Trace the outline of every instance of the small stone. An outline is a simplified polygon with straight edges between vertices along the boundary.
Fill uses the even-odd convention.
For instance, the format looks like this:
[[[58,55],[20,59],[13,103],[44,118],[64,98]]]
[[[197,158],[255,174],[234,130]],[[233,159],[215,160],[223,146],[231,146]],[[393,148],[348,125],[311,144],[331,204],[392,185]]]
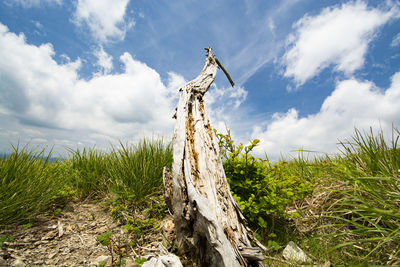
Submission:
[[[12,263],[12,266],[15,267],[25,267],[26,265],[23,261],[22,259],[18,258]]]
[[[183,267],[183,266],[179,259],[176,255],[173,254],[170,254],[166,255],[160,256],[160,259],[164,266],[169,267]]]
[[[159,261],[157,258],[154,257],[150,259],[142,264],[142,267],[164,267],[162,263],[160,262]]]
[[[51,231],[47,233],[46,234],[46,235],[41,238],[42,241],[46,240],[50,240],[55,238],[57,234],[57,232],[55,231]]]
[[[70,253],[71,251],[71,249],[67,247],[65,248],[64,248],[61,254],[64,255],[66,255]]]
[[[48,259],[51,259],[55,257],[57,253],[52,253],[48,255]]]
[[[124,267],[134,267],[138,265],[129,258],[127,259],[126,259]]]
[[[104,255],[97,257],[93,262],[92,261],[93,265],[98,266],[103,263],[109,263],[107,262],[111,261],[111,256],[107,256]]]
[[[172,254],[167,254],[169,255],[165,255],[150,257],[145,257],[149,259],[148,260],[147,262],[143,263],[142,267],[181,267],[183,266],[179,259],[176,255]]]
[[[298,263],[311,263],[312,261],[310,257],[294,243],[295,242],[290,241],[283,251],[283,258],[287,260],[288,261],[290,261]]]

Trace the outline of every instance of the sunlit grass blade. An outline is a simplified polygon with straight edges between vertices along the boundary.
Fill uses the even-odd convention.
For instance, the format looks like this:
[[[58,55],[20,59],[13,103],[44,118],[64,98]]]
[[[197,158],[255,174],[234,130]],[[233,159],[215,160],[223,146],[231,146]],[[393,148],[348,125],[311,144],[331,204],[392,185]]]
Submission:
[[[93,148],[88,149],[84,148],[83,150],[76,150],[68,149],[70,156],[66,162],[75,173],[74,180],[72,181],[74,188],[76,188],[81,196],[91,196],[105,194],[107,191],[107,162],[109,158],[107,154]]]
[[[25,221],[33,218],[42,212],[46,211],[52,203],[56,203],[60,195],[60,190],[64,188],[66,181],[69,176],[68,171],[60,164],[50,161],[51,157],[51,151],[46,154],[44,148],[36,152],[30,149],[26,146],[21,149],[18,146],[13,148],[12,153],[6,157],[4,155],[0,162],[0,223],[2,225],[17,221]]]
[[[164,166],[170,167],[172,163],[172,148],[170,144],[165,145],[162,140],[148,140],[144,139],[135,146],[129,145],[125,145],[121,143],[119,148],[114,147],[110,155],[110,159],[108,162],[108,174],[110,180],[109,189],[118,195],[122,195],[136,201],[141,201],[144,197],[153,193],[161,189],[162,181],[162,170]]]

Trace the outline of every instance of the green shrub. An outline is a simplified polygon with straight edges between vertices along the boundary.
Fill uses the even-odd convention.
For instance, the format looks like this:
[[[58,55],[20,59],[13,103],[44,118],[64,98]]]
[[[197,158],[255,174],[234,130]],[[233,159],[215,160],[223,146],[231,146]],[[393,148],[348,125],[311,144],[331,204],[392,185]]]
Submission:
[[[235,199],[242,209],[245,216],[252,227],[261,229],[262,237],[265,238],[265,234],[274,230],[274,225],[277,219],[299,216],[299,214],[295,213],[289,215],[285,211],[288,205],[296,200],[303,199],[312,192],[313,187],[311,183],[288,174],[285,170],[283,162],[272,164],[269,161],[254,157],[250,153],[259,143],[258,139],[252,140],[248,146],[244,146],[243,144],[235,145],[229,131],[226,135],[218,133],[217,135],[222,152],[224,169],[232,192]]]
[[[109,245],[111,241],[110,237],[111,237],[113,233],[110,231],[108,232],[106,232],[101,234],[96,237],[98,238],[96,238],[99,243],[102,243],[100,244],[107,247],[108,245],[109,247]]]

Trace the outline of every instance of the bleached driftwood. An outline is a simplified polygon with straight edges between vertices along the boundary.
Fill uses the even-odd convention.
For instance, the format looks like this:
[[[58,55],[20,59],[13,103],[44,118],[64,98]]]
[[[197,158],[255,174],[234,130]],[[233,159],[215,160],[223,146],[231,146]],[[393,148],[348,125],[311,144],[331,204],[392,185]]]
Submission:
[[[173,159],[172,174],[165,168],[163,177],[164,185],[164,195],[168,206],[173,213],[178,245],[182,251],[193,253],[197,258],[200,266],[224,266],[228,267],[241,266],[262,266],[263,257],[260,248],[265,249],[253,236],[239,207],[232,197],[224,171],[217,141],[212,129],[203,99],[205,94],[214,80],[218,67],[224,71],[233,86],[233,82],[226,71],[213,54],[211,48],[206,48],[207,54],[205,65],[199,76],[182,87],[179,103],[175,114],[176,122],[173,139]],[[251,242],[256,243],[259,247],[253,248]]]

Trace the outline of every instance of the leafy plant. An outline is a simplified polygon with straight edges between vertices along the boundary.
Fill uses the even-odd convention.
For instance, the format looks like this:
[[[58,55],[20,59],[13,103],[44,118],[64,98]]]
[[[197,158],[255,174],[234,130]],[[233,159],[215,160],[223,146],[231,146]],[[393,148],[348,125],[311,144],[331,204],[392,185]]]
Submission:
[[[4,242],[10,242],[14,241],[15,237],[16,236],[6,234],[1,236],[0,237],[0,247],[3,247],[4,246]]]
[[[27,223],[22,225],[22,227],[25,231],[26,230],[30,228],[34,225],[33,221],[31,221]]]
[[[111,230],[110,232],[106,232],[101,234],[98,236],[97,237],[97,241],[104,246],[108,246],[110,244],[111,240],[110,238],[112,234]]]
[[[218,139],[224,161],[223,163],[225,172],[234,197],[242,209],[244,214],[249,221],[252,227],[261,229],[263,239],[265,240],[267,232],[274,231],[276,221],[285,218],[299,216],[298,212],[288,215],[285,211],[287,206],[291,203],[296,200],[302,199],[312,192],[313,186],[310,182],[300,179],[295,176],[289,175],[284,170],[284,162],[272,164],[267,160],[254,157],[250,152],[258,145],[259,141],[258,139],[253,140],[246,146],[241,143],[235,146],[228,129],[228,134],[217,133]]]
[[[123,253],[121,249],[121,244],[118,242],[114,241],[111,237],[113,233],[110,231],[101,234],[97,236],[97,240],[99,243],[107,248],[111,256],[111,261],[113,266],[116,265],[123,265]],[[118,262],[116,259],[114,255],[114,254],[118,255]]]
[[[160,220],[166,215],[167,208],[162,196],[161,192],[157,192],[157,195],[147,197],[147,203],[141,203],[140,205],[124,198],[116,198],[112,201],[111,216],[125,226],[124,228],[133,240],[128,242],[131,247],[135,247],[142,244],[148,240],[147,235],[156,232],[160,232]]]
[[[135,259],[135,263],[136,263],[140,266],[142,266],[143,263],[147,262],[147,260],[145,258],[139,257]]]

